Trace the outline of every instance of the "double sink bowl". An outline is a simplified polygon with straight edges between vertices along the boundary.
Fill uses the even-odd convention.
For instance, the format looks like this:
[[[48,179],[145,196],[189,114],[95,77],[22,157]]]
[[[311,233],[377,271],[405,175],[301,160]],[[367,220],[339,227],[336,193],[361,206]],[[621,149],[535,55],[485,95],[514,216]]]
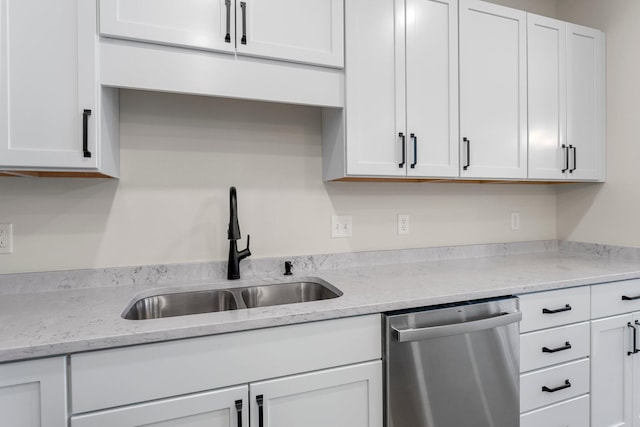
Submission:
[[[339,289],[319,278],[307,278],[296,282],[265,284],[252,286],[182,292],[178,290],[165,291],[164,293],[134,299],[127,306],[121,317],[130,320],[141,320],[225,311],[299,303],[337,298],[343,294]]]

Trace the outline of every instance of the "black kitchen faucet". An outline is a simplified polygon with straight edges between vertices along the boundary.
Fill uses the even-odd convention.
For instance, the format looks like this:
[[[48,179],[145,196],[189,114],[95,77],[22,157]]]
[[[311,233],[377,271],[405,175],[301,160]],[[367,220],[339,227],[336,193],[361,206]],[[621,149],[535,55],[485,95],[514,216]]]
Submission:
[[[237,249],[237,242],[241,237],[237,212],[237,201],[236,188],[231,186],[230,191],[230,219],[228,231],[228,238],[230,242],[228,262],[228,273],[227,278],[230,280],[240,279],[240,269],[239,265],[241,260],[252,255],[249,249],[250,235],[247,235],[247,248],[239,252]]]

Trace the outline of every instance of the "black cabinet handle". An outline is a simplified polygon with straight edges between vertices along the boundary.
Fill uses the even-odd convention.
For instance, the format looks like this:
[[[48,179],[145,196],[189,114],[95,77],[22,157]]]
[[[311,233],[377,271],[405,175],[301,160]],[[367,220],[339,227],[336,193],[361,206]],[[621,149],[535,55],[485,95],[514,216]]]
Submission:
[[[236,400],[235,403],[235,405],[237,413],[237,425],[238,427],[242,427],[242,413],[243,401],[241,400]]]
[[[542,313],[545,314],[553,314],[572,310],[572,307],[568,304],[566,304],[565,307],[558,309],[553,310],[545,308],[542,309]]]
[[[417,137],[413,132],[412,134],[411,132],[410,137],[413,141],[414,155],[413,161],[410,166],[413,170],[417,164],[417,141],[418,143]]]
[[[91,158],[92,156],[91,152],[88,149],[88,123],[89,117],[92,113],[92,111],[88,109],[84,109],[83,114],[83,158]]]
[[[573,166],[570,170],[569,168],[569,173],[572,173],[576,170],[577,166],[577,147],[572,146],[574,145],[569,145],[569,149],[573,151]]]
[[[622,301],[631,301],[640,299],[640,295],[638,296],[631,297],[624,295],[621,298]]]
[[[258,420],[259,426],[257,427],[263,427],[264,422],[263,403],[263,395],[258,395],[257,397],[256,395],[256,400],[258,407]]]
[[[468,138],[464,137],[463,138],[463,143],[465,144],[466,152],[466,161],[464,166],[463,164],[463,170],[467,170],[469,168],[470,164],[470,141]]]
[[[561,171],[563,173],[567,172],[569,169],[569,147],[564,144],[563,143],[562,147],[564,155],[565,166],[564,167]]]
[[[561,390],[566,389],[571,387],[571,384],[569,380],[565,380],[564,384],[560,386],[554,388],[550,388],[546,386],[543,386],[542,389],[543,392],[547,392],[551,393],[556,392]]]
[[[242,33],[241,44],[245,45],[247,44],[246,29],[246,2],[242,2],[241,1],[240,6],[242,10]]]
[[[633,355],[639,352],[640,352],[640,351],[637,347],[637,331],[636,327],[631,324],[631,322],[628,322],[627,325],[629,328],[633,329],[633,344],[632,351],[628,351],[627,354],[628,356]],[[636,320],[636,325],[640,326],[640,324]]]
[[[554,353],[571,349],[572,347],[569,341],[566,341],[564,346],[552,349],[551,349],[547,347],[543,347],[542,350],[543,353]]]
[[[402,162],[398,164],[398,168],[403,168],[406,162],[406,151],[405,136],[403,132],[399,132],[398,136],[400,137],[402,149]]]
[[[231,42],[230,31],[231,9],[231,0],[225,0],[226,10],[226,31],[225,40],[226,44]]]

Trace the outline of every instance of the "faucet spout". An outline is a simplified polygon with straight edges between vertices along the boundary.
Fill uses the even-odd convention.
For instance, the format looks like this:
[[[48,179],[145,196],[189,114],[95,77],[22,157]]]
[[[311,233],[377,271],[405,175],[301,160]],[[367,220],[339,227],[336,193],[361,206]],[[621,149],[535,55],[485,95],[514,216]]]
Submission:
[[[245,258],[249,257],[251,253],[249,248],[250,244],[250,235],[247,235],[247,246],[243,251],[238,251],[237,246],[237,242],[241,237],[238,220],[237,209],[237,196],[235,187],[230,187],[230,219],[228,231],[228,238],[230,242],[228,261],[228,272],[227,276],[228,280],[235,280],[240,279],[240,261]]]

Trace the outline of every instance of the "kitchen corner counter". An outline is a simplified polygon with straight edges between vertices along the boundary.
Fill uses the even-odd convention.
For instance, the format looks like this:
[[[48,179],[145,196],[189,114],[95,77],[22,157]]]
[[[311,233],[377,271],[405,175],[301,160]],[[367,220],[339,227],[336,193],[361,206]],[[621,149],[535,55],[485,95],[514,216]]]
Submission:
[[[313,302],[139,321],[121,319],[122,312],[133,297],[153,287],[142,284],[0,295],[0,362],[35,358],[117,347],[329,319],[506,295],[532,292],[640,278],[640,261],[580,253],[559,252],[491,256],[475,258],[440,260],[410,263],[307,271],[297,276],[274,276],[258,280],[192,282],[181,286],[186,290],[206,288],[224,288],[285,281],[305,277],[320,277],[340,289],[344,294],[338,298]]]

